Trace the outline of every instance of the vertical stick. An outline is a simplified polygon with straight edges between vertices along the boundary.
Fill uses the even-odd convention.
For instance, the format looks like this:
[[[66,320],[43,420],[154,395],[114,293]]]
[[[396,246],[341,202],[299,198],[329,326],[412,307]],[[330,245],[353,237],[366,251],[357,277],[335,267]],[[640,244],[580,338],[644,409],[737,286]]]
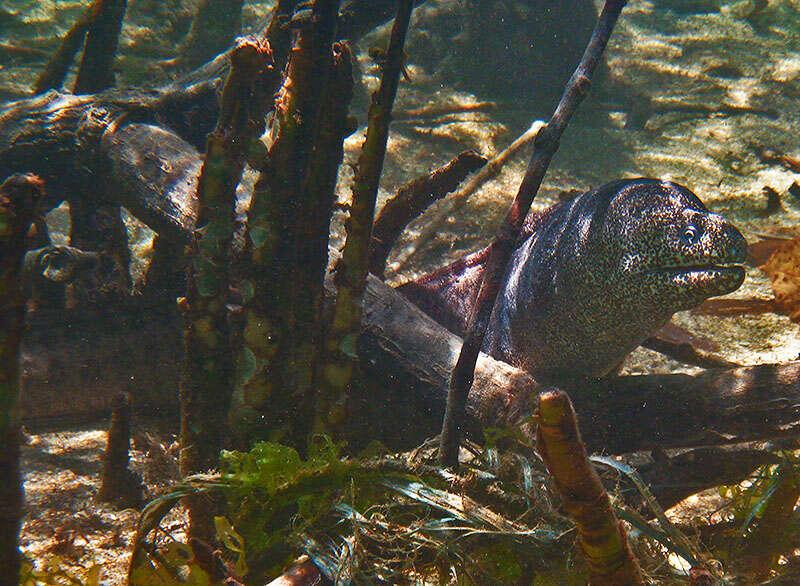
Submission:
[[[294,323],[307,324],[306,334],[295,349],[297,355],[306,357],[300,367],[311,371],[310,375],[315,380],[321,379],[320,371],[326,357],[322,347],[325,324],[322,322],[325,274],[328,265],[330,224],[338,175],[344,152],[344,139],[354,127],[348,113],[353,90],[352,54],[347,44],[343,42],[333,45],[333,65],[325,95],[314,149],[315,155],[311,162],[308,181],[302,198],[306,203],[305,221],[297,225],[297,265],[303,269],[296,273],[303,277],[298,282],[303,292],[295,298]],[[326,402],[325,384],[312,384],[297,412],[302,420],[299,426],[306,428],[318,414],[321,404]],[[324,422],[317,421],[313,431],[330,434],[338,439],[342,437],[340,429],[329,428]]]
[[[337,297],[332,322],[326,336],[325,347],[326,358],[321,379],[321,388],[316,405],[318,430],[341,429],[345,422],[347,390],[353,379],[356,364],[352,356],[345,348],[349,340],[354,340],[360,326],[362,301],[368,269],[369,248],[379,183],[387,146],[392,109],[398,87],[404,54],[403,49],[413,7],[413,0],[400,0],[387,51],[380,86],[373,96],[368,115],[368,128],[362,151],[359,157],[352,192],[350,215],[346,223],[346,242],[336,272]]]
[[[98,92],[113,86],[115,82],[113,67],[127,4],[127,0],[99,0],[92,8],[91,24],[88,32],[81,62],[73,91],[76,94],[89,94]]]
[[[0,187],[0,569],[0,585],[18,585],[20,566],[20,557],[18,547],[18,536],[22,517],[23,493],[19,463],[19,443],[20,435],[18,405],[20,385],[19,354],[20,339],[23,327],[24,299],[20,284],[26,237],[35,214],[36,203],[43,193],[43,183],[34,175],[15,175],[8,178]]]
[[[627,0],[607,0],[582,58],[566,87],[561,99],[549,123],[539,131],[534,143],[534,151],[516,197],[491,247],[483,280],[471,316],[459,357],[451,377],[440,445],[439,458],[441,465],[453,468],[457,467],[466,400],[473,381],[475,365],[504,273],[532,202],[536,195],[569,120],[588,92],[591,76],[606,46],[619,15]]]
[[[126,0],[97,0],[91,7],[87,18],[88,28],[81,61],[73,90],[77,94],[86,94],[98,92],[113,86],[115,81],[113,67],[126,6]],[[70,206],[72,221],[72,234],[71,243],[75,246],[92,250],[108,250],[119,271],[120,284],[126,291],[130,289],[129,258],[127,237],[118,206],[105,206],[91,200],[70,198]],[[102,215],[106,217],[108,226],[105,230],[98,229],[98,221]],[[65,39],[62,49],[71,50],[66,41],[73,43],[78,40],[70,38],[71,30]],[[63,82],[64,69],[60,80],[53,79],[42,85],[49,85],[56,81]],[[72,56],[61,67],[68,66]],[[79,29],[80,22],[74,27]],[[80,38],[80,29],[76,33]],[[61,56],[66,59],[67,53]],[[37,82],[37,93],[40,88]]]
[[[589,583],[594,586],[629,586],[645,584],[641,570],[628,545],[626,533],[615,516],[607,493],[597,473],[589,462],[578,428],[575,412],[567,394],[558,390],[540,393],[536,419],[536,435],[537,451],[541,456],[554,480],[562,501],[562,507],[577,525],[580,544],[589,565]]]
[[[242,40],[231,54],[231,69],[223,90],[220,114],[216,127],[208,136],[206,154],[197,187],[198,217],[188,259],[186,296],[181,303],[184,314],[185,369],[181,384],[181,473],[185,475],[214,468],[227,431],[226,420],[234,383],[233,358],[228,321],[230,247],[233,235],[236,200],[236,188],[240,181],[251,140],[257,140],[263,130],[266,110],[279,77],[272,67],[269,47],[252,40]],[[213,544],[213,508],[208,500],[202,497],[186,499],[190,518],[190,535]],[[270,89],[263,92],[262,82]]]

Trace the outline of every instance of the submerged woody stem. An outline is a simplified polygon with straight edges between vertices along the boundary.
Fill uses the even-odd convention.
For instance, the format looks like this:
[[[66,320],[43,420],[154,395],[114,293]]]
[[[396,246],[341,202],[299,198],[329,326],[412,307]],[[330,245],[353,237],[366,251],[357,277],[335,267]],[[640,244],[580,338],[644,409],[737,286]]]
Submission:
[[[346,392],[354,377],[355,362],[345,349],[349,340],[355,340],[361,319],[362,303],[368,269],[369,246],[379,183],[386,151],[392,110],[398,87],[403,58],[403,49],[413,6],[413,0],[400,0],[382,72],[381,85],[373,96],[368,115],[368,126],[365,140],[358,162],[352,192],[352,201],[350,215],[346,223],[346,241],[336,271],[337,298],[332,321],[325,342],[325,363],[321,379],[323,390],[317,403],[317,423],[320,430],[329,431],[344,425]]]
[[[36,203],[43,193],[43,183],[35,175],[13,175],[0,186],[0,567],[3,571],[0,577],[0,584],[17,584],[20,570],[20,557],[18,547],[18,535],[22,517],[23,493],[19,462],[19,442],[20,436],[18,403],[20,387],[19,345],[23,327],[24,299],[20,284],[26,237],[30,226],[34,219]]]
[[[458,360],[451,376],[440,444],[439,459],[442,465],[454,468],[458,466],[458,455],[465,416],[466,399],[473,382],[475,366],[499,289],[501,280],[523,226],[525,218],[536,195],[568,122],[588,92],[591,76],[605,48],[626,0],[607,0],[582,58],[571,78],[550,121],[537,135],[534,151],[516,197],[491,247],[481,287],[471,314],[467,331]]]
[[[333,62],[332,51],[339,0],[319,0],[314,2],[309,23],[298,30],[290,53],[286,78],[278,95],[275,112],[278,131],[254,189],[247,222],[248,231],[243,288],[244,303],[242,347],[238,357],[236,390],[231,417],[249,440],[257,436],[302,443],[310,428],[309,399],[313,389],[313,373],[319,336],[318,303],[322,289],[327,250],[323,258],[305,237],[314,227],[301,225],[309,218],[317,218],[319,209],[310,184],[315,141],[318,136],[321,110]]]
[[[226,430],[226,417],[234,384],[233,355],[228,324],[229,270],[230,249],[234,228],[236,194],[251,141],[256,140],[263,129],[267,101],[263,94],[271,98],[278,75],[272,68],[269,45],[245,39],[233,51],[231,59],[232,67],[223,91],[220,115],[216,127],[207,140],[206,156],[197,186],[198,218],[189,255],[186,296],[183,301],[184,317],[185,369],[181,385],[181,473],[187,475],[214,467]],[[213,538],[213,519],[207,501],[189,498],[190,534],[206,539]],[[261,83],[271,88],[268,92],[258,91]]]
[[[595,586],[620,586],[645,584],[641,570],[628,545],[625,532],[614,515],[610,500],[597,473],[589,462],[578,428],[574,409],[566,393],[559,391],[549,391],[540,395],[537,416],[536,448],[554,479],[565,511],[576,522],[581,547],[589,565],[589,583]]]

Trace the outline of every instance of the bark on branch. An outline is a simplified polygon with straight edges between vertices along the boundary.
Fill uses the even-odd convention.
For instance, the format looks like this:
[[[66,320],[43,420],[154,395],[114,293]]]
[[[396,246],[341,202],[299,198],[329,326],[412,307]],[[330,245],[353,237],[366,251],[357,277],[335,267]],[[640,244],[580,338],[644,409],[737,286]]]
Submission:
[[[468,394],[473,383],[475,366],[505,270],[524,225],[525,219],[551,161],[559,145],[560,139],[570,119],[588,92],[591,77],[600,59],[626,0],[607,0],[581,60],[572,76],[556,109],[549,122],[537,135],[534,145],[534,151],[514,202],[498,232],[489,254],[483,279],[469,319],[467,330],[457,363],[452,372],[445,415],[442,430],[439,457],[441,465],[454,468],[458,466],[458,454],[464,419],[464,412]]]
[[[343,349],[348,338],[354,339],[358,332],[362,312],[361,303],[368,273],[369,248],[379,183],[387,146],[392,109],[398,87],[403,57],[403,49],[413,7],[413,0],[400,0],[383,66],[380,86],[373,96],[368,113],[368,126],[365,140],[357,164],[352,190],[352,202],[349,217],[345,223],[346,239],[340,260],[336,265],[334,279],[338,289],[332,318],[325,336],[324,351],[324,364],[319,382],[320,386],[316,399],[316,422],[319,430],[340,437],[344,430],[348,389],[355,379],[357,362]]]
[[[292,49],[286,76],[276,104],[275,115],[278,131],[253,192],[247,223],[248,238],[243,256],[243,286],[250,291],[243,305],[243,333],[232,419],[254,423],[248,430],[240,423],[240,433],[256,437],[279,433],[297,445],[304,445],[313,417],[313,383],[320,329],[319,313],[321,306],[327,249],[316,245],[321,234],[328,235],[327,197],[312,181],[321,180],[320,169],[314,169],[314,147],[320,136],[321,112],[334,62],[332,49],[339,5],[339,0],[320,0],[312,4],[310,22],[298,29]],[[271,413],[285,414],[291,407],[293,416],[277,423]]]
[[[50,60],[35,82],[33,90],[35,95],[39,95],[51,89],[60,89],[77,53],[84,44],[87,32],[91,23],[93,7],[91,7],[83,13],[64,37],[59,48]]]

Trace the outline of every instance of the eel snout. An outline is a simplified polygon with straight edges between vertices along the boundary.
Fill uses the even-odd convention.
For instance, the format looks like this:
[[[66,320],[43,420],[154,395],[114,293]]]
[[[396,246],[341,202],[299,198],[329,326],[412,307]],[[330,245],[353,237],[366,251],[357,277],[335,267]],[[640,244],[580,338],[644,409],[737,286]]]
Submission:
[[[733,224],[717,214],[708,214],[695,223],[701,233],[694,242],[683,242],[681,252],[678,256],[678,262],[658,269],[661,274],[678,286],[691,290],[699,297],[705,298],[729,293],[739,288],[744,280],[748,248],[745,238]]]

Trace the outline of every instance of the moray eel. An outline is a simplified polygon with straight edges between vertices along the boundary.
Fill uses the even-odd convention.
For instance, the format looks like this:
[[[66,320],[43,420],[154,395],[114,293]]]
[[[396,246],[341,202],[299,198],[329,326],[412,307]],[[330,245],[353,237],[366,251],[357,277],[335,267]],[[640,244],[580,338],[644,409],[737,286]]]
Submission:
[[[533,373],[539,380],[598,378],[614,371],[631,351],[665,325],[675,312],[693,308],[709,297],[731,293],[744,282],[747,241],[735,227],[719,215],[710,212],[695,194],[679,184],[651,179],[632,179],[613,182],[530,216],[510,262],[490,322],[483,349],[486,353]],[[409,299],[455,333],[462,334],[482,276],[488,248],[398,288]]]

